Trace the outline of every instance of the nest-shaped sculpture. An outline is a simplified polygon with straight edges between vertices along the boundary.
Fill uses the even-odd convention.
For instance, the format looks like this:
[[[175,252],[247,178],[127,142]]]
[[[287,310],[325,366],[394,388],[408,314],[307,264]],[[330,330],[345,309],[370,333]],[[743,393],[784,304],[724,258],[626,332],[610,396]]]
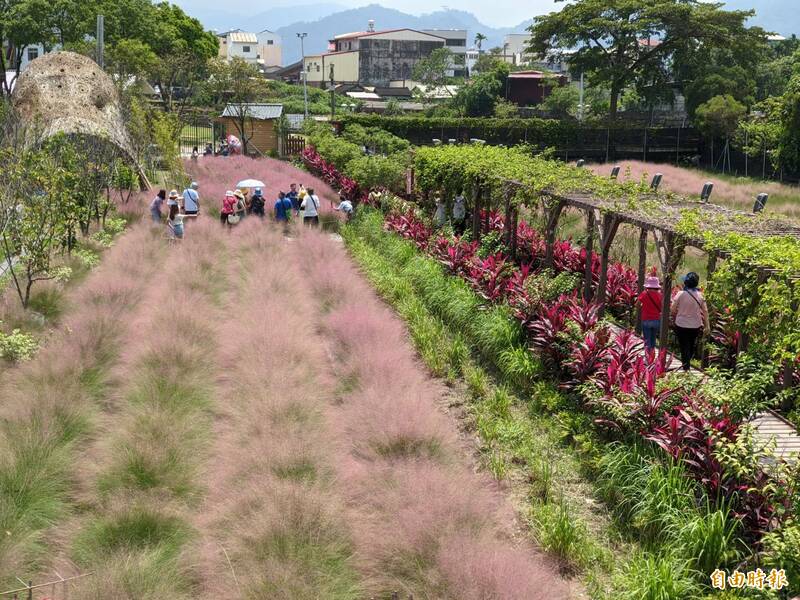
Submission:
[[[120,100],[114,82],[94,61],[85,56],[70,52],[53,52],[45,55],[33,61],[17,80],[12,99],[14,111],[32,138],[29,142],[38,143],[59,133],[94,137],[112,143],[133,166],[137,166],[124,122]]]

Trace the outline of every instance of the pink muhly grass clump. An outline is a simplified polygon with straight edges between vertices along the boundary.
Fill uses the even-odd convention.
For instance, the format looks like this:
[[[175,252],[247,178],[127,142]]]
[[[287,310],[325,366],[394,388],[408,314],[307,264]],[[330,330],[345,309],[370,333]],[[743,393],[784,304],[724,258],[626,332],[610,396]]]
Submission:
[[[688,168],[678,167],[669,164],[647,163],[640,161],[625,161],[618,163],[621,167],[620,180],[639,181],[644,177],[648,186],[655,173],[662,173],[663,177],[660,189],[669,191],[698,200],[705,182],[710,181],[714,183],[711,202],[747,212],[752,211],[754,200],[760,192],[767,192],[772,196],[785,197],[797,194],[798,189],[775,182],[758,182],[742,178],[739,182],[732,182],[728,177],[722,178],[710,173]],[[606,177],[610,174],[612,164],[592,165],[591,169],[595,174]],[[780,212],[795,217],[800,214],[794,205],[780,203]],[[775,203],[772,202],[773,210],[777,210]],[[628,170],[630,174],[626,177]]]
[[[349,455],[340,457],[336,467],[349,498],[359,557],[381,590],[401,586],[417,595],[448,588],[458,598],[523,598],[528,591],[536,591],[532,578],[548,574],[538,585],[549,594],[532,593],[529,598],[563,598],[559,580],[539,565],[531,547],[516,549],[505,537],[507,524],[514,522],[513,512],[489,479],[474,473],[460,459],[455,424],[439,410],[440,388],[430,381],[411,348],[406,331],[398,317],[384,305],[354,268],[341,247],[314,231],[302,236],[305,252],[301,264],[315,289],[337,297],[323,323],[359,385],[344,398],[340,414],[343,447],[351,449]],[[501,569],[502,579],[491,569],[507,558],[518,571]],[[459,569],[454,565],[456,544],[468,561]],[[307,256],[326,257],[307,261]],[[488,561],[484,569],[479,562]]]
[[[461,535],[454,535],[443,541],[439,549],[438,562],[448,581],[456,582],[459,600],[547,600],[566,596],[566,586],[551,575],[556,565],[548,565],[541,555],[531,556],[532,550],[526,547],[518,549],[509,546],[508,542],[500,541],[485,536],[477,541]]]

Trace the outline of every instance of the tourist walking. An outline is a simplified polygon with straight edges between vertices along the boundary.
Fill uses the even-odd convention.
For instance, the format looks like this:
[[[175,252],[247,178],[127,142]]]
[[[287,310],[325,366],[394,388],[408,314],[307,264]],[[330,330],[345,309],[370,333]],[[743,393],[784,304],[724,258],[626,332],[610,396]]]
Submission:
[[[234,190],[234,195],[237,201],[235,209],[235,213],[237,217],[241,220],[246,216],[247,212],[246,201],[244,193],[239,189]]]
[[[319,226],[319,199],[315,194],[313,188],[308,188],[306,195],[301,204],[304,213],[303,221],[305,225],[312,226]]]
[[[274,205],[274,214],[276,221],[283,222],[288,222],[292,211],[292,206],[291,201],[283,191],[279,192],[279,196]]]
[[[262,188],[255,188],[254,192],[251,199],[251,209],[250,207],[251,214],[255,215],[263,219],[265,216],[265,200],[263,196]]]
[[[153,222],[157,224],[161,224],[162,216],[161,210],[166,198],[167,193],[165,189],[160,189],[156,196],[151,202],[149,207],[151,215]]]
[[[286,196],[291,201],[293,209],[295,216],[299,216],[301,205],[301,199],[299,198],[299,194],[296,183],[290,183],[290,189]]]
[[[691,361],[694,357],[698,338],[702,332],[709,333],[710,329],[708,313],[706,302],[698,288],[699,282],[699,277],[695,272],[690,272],[683,278],[684,289],[677,294],[673,302],[670,313],[681,352],[681,360],[684,371],[689,371],[691,367]]]
[[[184,214],[189,215],[197,215],[199,212],[199,203],[200,199],[198,190],[199,186],[197,182],[192,182],[188,188],[183,191],[184,210]]]
[[[352,202],[340,195],[340,201],[338,205],[333,210],[340,211],[345,214],[347,220],[350,221],[354,213],[354,208]]]
[[[463,235],[466,229],[466,202],[462,192],[458,193],[453,200],[452,214],[453,226],[454,231],[458,236]]]
[[[167,223],[167,226],[171,233],[172,237],[181,240],[184,236],[184,215],[180,213],[180,209],[178,205],[170,205]]]
[[[656,343],[660,330],[661,311],[663,300],[660,283],[658,277],[653,275],[646,278],[644,284],[644,289],[637,299],[640,306],[641,313],[642,331],[646,350],[652,350],[656,347]]]
[[[223,201],[220,213],[220,220],[223,225],[232,225],[238,223],[239,218],[236,214],[237,199],[233,191],[226,191]]]
[[[446,206],[439,192],[437,192],[435,198],[435,204],[436,208],[434,216],[434,225],[439,228],[443,227],[446,221]]]

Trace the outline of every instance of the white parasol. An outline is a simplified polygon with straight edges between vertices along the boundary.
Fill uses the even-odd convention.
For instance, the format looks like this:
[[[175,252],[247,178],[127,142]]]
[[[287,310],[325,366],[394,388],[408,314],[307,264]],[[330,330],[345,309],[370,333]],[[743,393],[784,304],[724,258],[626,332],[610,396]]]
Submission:
[[[236,187],[240,189],[246,188],[251,189],[259,187],[265,187],[265,185],[262,181],[255,179],[246,179],[237,183]]]

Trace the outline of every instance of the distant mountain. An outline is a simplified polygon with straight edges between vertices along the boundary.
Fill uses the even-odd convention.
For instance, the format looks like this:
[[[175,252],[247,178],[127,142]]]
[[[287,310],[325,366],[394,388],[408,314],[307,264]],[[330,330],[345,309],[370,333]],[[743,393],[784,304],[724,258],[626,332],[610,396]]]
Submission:
[[[522,23],[515,27],[495,28],[484,25],[471,13],[459,10],[449,9],[416,16],[375,4],[334,13],[319,19],[310,19],[296,22],[280,28],[276,31],[283,37],[283,60],[285,65],[300,59],[300,45],[295,34],[299,32],[309,33],[304,43],[306,54],[320,53],[327,49],[329,39],[338,34],[367,30],[369,20],[374,20],[376,30],[401,28],[422,29],[466,29],[468,33],[468,44],[472,45],[475,34],[479,32],[488,37],[483,44],[484,49],[502,45],[504,35],[511,32],[524,32],[530,21]]]
[[[309,20],[319,19],[345,9],[344,5],[331,2],[321,2],[288,6],[278,6],[254,15],[230,9],[194,7],[185,6],[188,13],[199,20],[209,30],[225,31],[233,29],[240,29],[258,32],[266,29],[273,31],[297,21],[299,16]]]

